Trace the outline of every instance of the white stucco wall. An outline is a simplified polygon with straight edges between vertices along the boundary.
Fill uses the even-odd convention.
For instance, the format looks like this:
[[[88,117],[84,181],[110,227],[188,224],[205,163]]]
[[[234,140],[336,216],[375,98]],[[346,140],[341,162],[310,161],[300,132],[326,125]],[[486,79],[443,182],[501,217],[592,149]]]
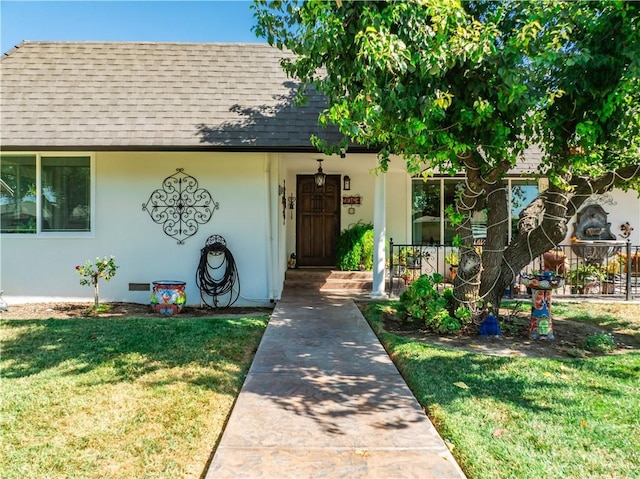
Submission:
[[[588,203],[600,205],[608,215],[607,217],[610,224],[610,231],[616,236],[616,240],[621,241],[627,241],[621,235],[620,226],[628,221],[633,229],[629,238],[632,245],[640,245],[640,200],[638,196],[638,192],[633,190],[627,191],[623,191],[618,189],[601,195],[594,195],[588,199]],[[574,230],[573,226],[575,223],[577,215],[574,215],[569,224],[567,236],[563,243],[570,244],[570,240]],[[584,204],[579,210],[580,211],[585,208]]]
[[[224,236],[238,266],[242,294],[236,305],[264,305],[280,297],[288,258],[295,249],[295,213],[287,209],[284,225],[282,215],[282,198],[277,190],[286,181],[287,195],[296,194],[296,175],[316,173],[318,154],[154,152],[84,152],[94,158],[94,186],[95,204],[92,210],[95,226],[90,235],[61,234],[37,235],[3,234],[0,242],[1,254],[0,286],[8,303],[60,300],[92,300],[92,288],[80,285],[75,266],[102,256],[114,255],[120,267],[111,282],[100,281],[100,301],[118,301],[149,302],[150,291],[129,291],[129,283],[150,283],[156,280],[178,280],[187,282],[188,305],[200,305],[200,293],[194,281],[201,250],[210,234]],[[164,233],[160,224],[156,224],[142,208],[153,191],[162,187],[162,181],[176,172],[176,167],[196,178],[200,187],[208,190],[219,206],[208,223],[199,226],[199,231],[182,245]],[[351,176],[351,191],[342,191],[342,195],[362,195],[362,204],[350,215],[346,206],[341,206],[341,230],[358,221],[373,222],[374,177],[372,171],[377,164],[376,156],[349,154],[346,158],[324,157],[323,168],[326,173]],[[387,173],[387,236],[407,240],[408,177],[399,161]]]
[[[149,302],[150,292],[129,291],[129,283],[149,283],[155,280],[178,280],[187,282],[188,304],[200,304],[199,291],[195,284],[195,276],[201,249],[210,235],[217,234],[225,238],[238,266],[242,296],[235,305],[266,305],[273,296],[273,278],[270,274],[272,251],[270,223],[273,210],[269,190],[270,182],[278,182],[270,177],[270,158],[264,154],[200,153],[97,152],[95,156],[95,231],[91,237],[66,236],[2,235],[2,261],[0,285],[8,302],[38,301],[52,298],[93,300],[93,288],[81,285],[74,267],[98,256],[115,255],[119,268],[115,277],[109,282],[100,282],[100,300],[119,301]],[[176,172],[178,167],[197,179],[200,187],[208,190],[219,206],[208,223],[200,226],[197,234],[188,238],[182,246],[163,232],[161,225],[154,223],[142,207],[154,190],[160,188],[163,180]]]
[[[387,241],[392,239],[395,244],[411,243],[411,180],[406,171],[400,171],[391,171],[387,173],[387,204],[386,208],[387,212]]]
[[[100,282],[100,301],[128,301],[147,303],[151,294],[147,291],[129,291],[129,283],[150,283],[155,280],[179,280],[187,282],[188,305],[200,305],[200,293],[194,281],[201,250],[209,236],[215,234],[223,236],[237,263],[242,295],[235,305],[266,305],[280,297],[289,255],[295,251],[295,213],[287,209],[283,225],[282,200],[277,189],[286,181],[286,195],[296,194],[296,175],[316,173],[318,155],[302,154],[147,152],[86,152],[94,157],[95,169],[95,205],[93,211],[95,227],[91,235],[31,235],[5,234],[0,237],[0,286],[8,303],[44,301],[55,299],[93,301],[93,288],[81,285],[74,267],[98,256],[115,255],[119,269],[112,282]],[[154,190],[161,188],[163,180],[176,172],[179,167],[198,180],[200,188],[207,189],[219,206],[208,223],[200,226],[197,234],[187,239],[183,246],[164,233],[142,208]],[[341,231],[357,221],[373,222],[376,155],[348,154],[346,158],[324,157],[323,167],[324,173],[351,176],[351,191],[341,191],[342,195],[362,195],[362,203],[351,216],[346,206],[341,206]],[[411,184],[402,161],[391,161],[386,180],[386,240],[393,238],[395,244],[410,243]],[[636,193],[616,190],[596,199],[609,214],[612,232],[620,239],[620,225],[628,221],[634,229],[630,238],[632,245],[640,245],[640,201]]]
[[[361,195],[362,205],[354,207],[354,214],[349,214],[347,205],[341,206],[341,231],[358,222],[373,223],[373,216],[375,175],[373,171],[377,164],[376,154],[356,154],[348,153],[344,159],[336,155],[328,157],[317,154],[280,154],[281,176],[286,182],[287,196],[296,195],[296,175],[313,175],[318,169],[317,158],[323,158],[322,169],[327,174],[344,176],[349,175],[352,188],[348,191],[341,190],[341,196],[350,196]],[[391,161],[387,177],[387,229],[386,234],[387,240],[391,237],[406,241],[408,216],[405,214],[410,200],[409,178],[406,172],[404,163],[400,160]],[[286,218],[286,231],[287,259],[295,250],[295,213],[287,209]]]

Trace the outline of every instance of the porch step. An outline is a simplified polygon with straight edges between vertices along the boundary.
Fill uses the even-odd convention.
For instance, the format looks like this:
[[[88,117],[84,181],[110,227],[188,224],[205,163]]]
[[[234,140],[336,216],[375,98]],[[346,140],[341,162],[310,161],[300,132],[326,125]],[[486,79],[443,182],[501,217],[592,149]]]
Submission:
[[[298,268],[296,269],[288,269],[285,275],[285,288],[306,289],[311,289],[321,291],[343,290],[356,291],[371,291],[373,282],[373,273],[370,271],[342,271],[323,268]]]

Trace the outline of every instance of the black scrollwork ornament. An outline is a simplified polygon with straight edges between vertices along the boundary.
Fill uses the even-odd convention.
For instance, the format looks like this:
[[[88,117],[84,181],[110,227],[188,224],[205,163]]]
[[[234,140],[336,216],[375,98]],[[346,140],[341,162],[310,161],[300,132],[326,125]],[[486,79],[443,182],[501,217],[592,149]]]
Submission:
[[[287,204],[286,195],[286,183],[284,179],[283,182],[283,186],[281,191],[282,193],[282,207],[283,225],[285,225],[286,219],[286,208]]]
[[[142,205],[142,210],[147,211],[154,222],[162,225],[165,234],[176,239],[178,244],[184,244],[185,240],[197,233],[199,225],[207,223],[211,219],[213,212],[219,208],[219,204],[213,200],[210,194],[207,190],[198,187],[198,181],[193,177],[185,173],[182,168],[177,168],[176,173],[164,179],[162,183],[162,188],[153,191],[147,202]]]
[[[623,232],[619,234],[622,238],[627,239],[630,237],[631,233],[634,229],[630,224],[628,221],[620,226],[620,230]]]

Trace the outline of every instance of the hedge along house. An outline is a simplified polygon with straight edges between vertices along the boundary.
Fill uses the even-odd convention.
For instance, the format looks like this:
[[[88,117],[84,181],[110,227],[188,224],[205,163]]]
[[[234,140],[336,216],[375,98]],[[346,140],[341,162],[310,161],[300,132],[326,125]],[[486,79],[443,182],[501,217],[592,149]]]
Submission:
[[[1,222],[1,287],[8,302],[90,299],[91,292],[80,284],[74,266],[97,256],[114,255],[120,268],[112,282],[101,284],[101,300],[148,302],[150,282],[158,280],[186,281],[189,305],[201,302],[194,276],[208,238],[222,236],[237,265],[241,293],[236,305],[265,305],[281,297],[288,258],[296,252],[298,266],[333,266],[338,232],[359,221],[375,223],[376,242],[372,296],[384,294],[385,242],[429,244],[448,243],[453,234],[442,209],[453,199],[457,179],[445,177],[424,182],[410,179],[402,161],[391,161],[389,172],[375,176],[376,153],[351,147],[345,158],[320,155],[308,140],[312,133],[331,141],[340,138],[336,131],[319,129],[316,115],[325,106],[321,97],[311,95],[304,107],[293,104],[297,84],[285,76],[279,64],[283,52],[263,44],[94,43],[24,42],[2,57]],[[640,225],[640,209],[635,194],[615,192],[610,221]],[[510,178],[514,199],[525,200],[540,188],[537,180],[522,174],[533,166],[525,162]],[[171,205],[173,188],[184,189],[184,204]],[[323,188],[316,187],[314,174],[321,168],[326,177]],[[477,232],[481,237],[483,219],[478,217]],[[637,243],[640,229],[635,227],[633,242]],[[628,204],[637,205],[630,217]],[[514,205],[512,219],[519,213]]]

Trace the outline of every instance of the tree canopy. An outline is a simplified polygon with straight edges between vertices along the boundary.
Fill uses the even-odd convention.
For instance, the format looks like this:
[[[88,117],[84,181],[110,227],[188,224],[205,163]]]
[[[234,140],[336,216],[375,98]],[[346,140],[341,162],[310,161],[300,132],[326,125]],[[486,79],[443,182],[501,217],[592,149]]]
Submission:
[[[458,290],[460,299],[475,290],[478,296],[496,295],[528,261],[565,239],[568,221],[591,194],[603,192],[614,186],[640,189],[640,3],[617,1],[458,1],[454,0],[376,1],[255,1],[256,33],[278,47],[290,50],[295,55],[282,63],[285,72],[301,81],[300,99],[304,99],[304,89],[311,86],[327,97],[327,107],[318,120],[323,124],[336,124],[344,137],[342,145],[327,145],[313,138],[318,148],[329,153],[352,142],[378,150],[381,169],[385,171],[392,156],[404,158],[409,174],[429,176],[436,172],[465,173],[466,187],[457,200],[457,216],[461,245],[469,247],[463,253]],[[532,144],[542,149],[542,161],[536,173],[550,178],[551,186],[524,210],[518,234],[511,240],[506,235],[507,197],[502,180]],[[487,244],[481,256],[471,248],[470,214],[481,209],[488,209]]]

